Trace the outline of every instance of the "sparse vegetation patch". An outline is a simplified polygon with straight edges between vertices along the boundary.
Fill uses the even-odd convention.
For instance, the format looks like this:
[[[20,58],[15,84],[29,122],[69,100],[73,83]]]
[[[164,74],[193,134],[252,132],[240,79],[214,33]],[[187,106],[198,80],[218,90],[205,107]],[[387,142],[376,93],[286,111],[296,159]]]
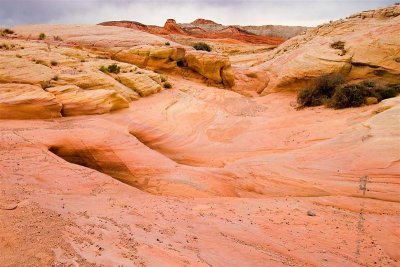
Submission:
[[[104,73],[113,73],[117,74],[120,73],[120,68],[117,64],[113,63],[114,64],[110,64],[108,67],[102,66],[98,69]]]
[[[212,49],[207,43],[203,42],[198,42],[194,44],[193,43],[193,48],[197,49],[195,50],[200,50],[210,52],[212,51]]]
[[[379,102],[385,99],[394,97],[400,94],[400,84],[395,84],[383,86],[369,80],[356,84],[344,84],[344,78],[340,75],[324,75],[317,79],[314,85],[299,92],[297,97],[297,101],[300,107],[307,107],[323,105],[334,108],[339,109],[351,107],[358,107],[367,102],[371,103],[375,102]],[[371,102],[371,98],[376,100]]]
[[[9,34],[14,34],[14,31],[7,28],[3,29],[0,29],[0,35],[2,36],[11,35]]]
[[[339,74],[332,74],[330,75],[324,75],[320,77],[315,81],[314,85],[309,88],[306,88],[300,91],[297,98],[297,101],[300,106],[318,106],[323,104],[327,104],[328,100],[332,97],[335,92],[335,89],[344,82],[344,77]]]
[[[172,84],[168,82],[164,82],[163,85],[164,88],[168,89],[172,88]]]
[[[44,33],[40,33],[38,37],[40,41],[41,40],[43,40],[47,37],[46,36]]]
[[[345,55],[347,51],[345,49],[345,42],[341,41],[337,41],[331,44],[331,48],[339,50],[341,50],[341,54],[340,54],[341,56]]]

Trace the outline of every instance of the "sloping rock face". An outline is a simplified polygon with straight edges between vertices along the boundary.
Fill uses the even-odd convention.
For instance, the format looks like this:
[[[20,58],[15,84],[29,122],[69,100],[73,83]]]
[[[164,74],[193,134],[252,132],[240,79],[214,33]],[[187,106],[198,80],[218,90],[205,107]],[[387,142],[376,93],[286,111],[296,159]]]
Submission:
[[[396,266],[400,258],[398,229],[400,190],[397,184],[399,178],[399,98],[386,100],[375,106],[366,106],[343,111],[321,108],[297,110],[290,106],[293,95],[280,93],[249,99],[230,91],[201,85],[184,79],[177,79],[176,88],[136,101],[135,105],[116,113],[88,117],[84,116],[42,121],[22,121],[0,120],[0,234],[1,266],[13,263],[23,266],[33,262],[38,266],[67,263],[71,254],[82,265],[141,265],[156,266],[167,263],[173,265],[199,265],[199,255],[207,264],[215,266],[300,266],[321,265],[328,259],[333,266],[355,266],[382,261],[389,266]],[[367,175],[365,195],[361,188]],[[310,210],[315,213],[314,218],[306,215]],[[62,246],[59,252],[53,252],[58,246]]]
[[[324,74],[341,73],[347,77],[348,81],[366,79],[396,83],[400,81],[400,62],[398,58],[400,43],[400,15],[400,6],[396,5],[391,7],[374,11],[365,12],[352,16],[345,20],[341,20],[309,30],[304,34],[293,38],[265,56],[265,63],[253,68],[268,73],[269,81],[268,86],[263,90],[263,94],[276,91],[296,91],[307,86],[317,77]]]
[[[7,84],[0,84],[0,119],[44,119],[61,117],[61,105],[54,95],[45,91],[40,87],[35,85],[6,83]]]
[[[68,85],[64,86],[59,86],[47,88],[47,91],[53,94],[62,105],[62,113],[64,116],[87,115],[107,113],[116,110],[129,107],[129,102],[119,94],[112,90],[99,89],[95,90],[83,90],[76,86],[72,85]]]

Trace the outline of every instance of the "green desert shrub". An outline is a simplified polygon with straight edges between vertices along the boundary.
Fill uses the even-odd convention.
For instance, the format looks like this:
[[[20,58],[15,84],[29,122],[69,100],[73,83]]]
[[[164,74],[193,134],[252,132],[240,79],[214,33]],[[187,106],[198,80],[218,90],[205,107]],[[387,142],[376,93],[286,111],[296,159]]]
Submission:
[[[170,46],[170,42],[165,42],[166,47],[167,46]]]
[[[7,28],[3,29],[0,29],[0,34],[1,36],[5,36],[10,34],[14,34],[14,31]]]
[[[168,82],[164,82],[163,85],[164,88],[168,89],[172,88],[172,84]]]
[[[100,66],[99,70],[104,73],[107,73],[107,68],[104,66]]]
[[[58,64],[58,62],[54,60],[53,60],[50,62],[51,66],[57,66]]]
[[[120,73],[120,68],[117,64],[113,63],[115,64],[111,64],[107,67],[107,71],[110,73],[114,73],[116,74]]]
[[[324,75],[318,78],[311,87],[304,89],[300,91],[297,97],[297,101],[300,106],[317,106],[327,103],[328,99],[332,97],[335,92],[336,88],[344,82],[344,77],[340,74],[332,74],[328,75]]]
[[[44,33],[40,33],[38,38],[40,39],[38,40],[43,40],[47,37],[46,36]]]
[[[320,94],[319,93],[315,88],[305,88],[298,93],[297,98],[297,102],[300,106],[305,107],[309,107],[322,105],[327,99],[327,97]]]
[[[400,94],[400,84],[380,85],[373,81],[366,80],[356,84],[350,84],[344,85],[344,79],[342,75],[338,75],[324,75],[317,79],[313,85],[300,91],[297,96],[297,101],[300,107],[304,107],[317,106],[325,104],[330,107],[338,109],[352,107],[357,107],[363,105],[365,102],[367,97],[372,97],[376,98],[378,102],[388,98],[394,97]]]
[[[113,73],[117,74],[120,73],[120,68],[117,64],[113,63],[114,64],[110,64],[108,67],[102,66],[100,66],[99,70],[105,73]]]
[[[198,42],[194,44],[193,43],[193,48],[195,48],[197,50],[201,50],[209,52],[213,50],[212,49],[207,43],[203,42]]]
[[[351,107],[358,107],[362,105],[363,104],[368,91],[365,87],[358,85],[346,85],[336,89],[334,94],[331,100],[329,105],[334,108],[339,109]]]

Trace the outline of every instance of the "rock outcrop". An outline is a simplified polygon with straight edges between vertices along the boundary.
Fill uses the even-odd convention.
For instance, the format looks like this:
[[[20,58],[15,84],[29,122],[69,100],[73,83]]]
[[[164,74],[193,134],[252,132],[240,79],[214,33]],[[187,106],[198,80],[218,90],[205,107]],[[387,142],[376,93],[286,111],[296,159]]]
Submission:
[[[169,36],[176,35],[180,35],[194,38],[215,40],[219,42],[223,41],[228,43],[234,40],[238,41],[242,43],[278,45],[285,41],[285,40],[298,34],[306,28],[302,27],[293,27],[287,26],[285,33],[280,36],[274,26],[267,26],[269,29],[258,30],[258,26],[248,26],[250,30],[245,27],[234,25],[225,26],[214,22],[210,20],[198,19],[190,23],[176,23],[176,21],[172,19],[168,19],[163,27],[160,27],[152,25],[144,25],[140,23],[132,21],[109,21],[100,23],[99,25],[108,26],[115,26],[135,29],[158,35],[169,38]],[[274,34],[274,36],[268,35],[269,31]],[[284,29],[283,25],[278,29]]]
[[[58,101],[62,104],[62,109],[61,111],[63,116],[90,115],[107,113],[116,110],[129,107],[129,102],[115,91],[102,89],[88,90],[84,90],[74,85],[68,85],[64,86],[58,86],[45,89],[54,95]]]
[[[364,12],[346,19],[322,25],[288,41],[264,57],[265,63],[253,68],[258,70],[267,72],[270,80],[267,87],[263,90],[263,94],[276,91],[296,91],[307,86],[317,77],[324,74],[341,73],[346,76],[348,81],[368,79],[390,83],[400,83],[400,60],[398,59],[400,51],[400,15],[400,4],[391,7],[373,11]]]
[[[49,81],[54,78],[56,74],[53,70],[46,66],[41,64],[38,64],[29,60],[21,58],[0,56],[0,83],[19,83],[34,84],[38,85],[45,82]]]
[[[61,117],[61,105],[54,95],[45,91],[40,86],[25,84],[6,83],[4,84],[0,84],[0,119],[45,119]]]
[[[131,73],[123,73],[119,75],[118,76],[118,80],[119,79],[121,83],[135,91],[141,96],[143,97],[151,95],[161,91],[162,88],[160,84],[158,83],[153,79],[147,75],[143,74]]]
[[[168,19],[165,23],[164,28],[168,33],[173,34],[186,34],[182,29],[176,22],[174,19]]]
[[[26,38],[30,36],[35,36],[44,31],[49,36],[57,36],[63,40],[63,42],[69,45],[78,45],[98,54],[105,55],[114,60],[135,65],[142,68],[149,68],[153,70],[173,70],[181,66],[185,66],[188,59],[186,54],[189,53],[190,68],[195,71],[200,70],[199,74],[218,83],[224,82],[225,85],[232,86],[234,77],[231,73],[229,59],[220,55],[214,54],[203,56],[201,52],[197,52],[191,47],[182,46],[172,42],[168,45],[169,40],[147,33],[138,30],[128,29],[117,27],[66,25],[59,26],[51,25],[32,25],[28,26],[14,27],[15,31]],[[105,77],[101,77],[97,74],[86,71],[72,75],[67,74],[60,75],[61,80],[65,80],[82,88],[88,88],[80,83],[90,80],[90,83],[109,84],[109,82],[104,81]],[[134,99],[135,95],[131,95],[124,89],[114,85],[113,88],[125,97]],[[211,68],[211,64],[216,64],[217,67]],[[204,58],[204,60],[195,60],[197,58]],[[82,77],[82,75],[86,75],[87,79]],[[195,65],[191,62],[196,61]]]
[[[187,65],[189,68],[194,70],[202,75],[207,78],[218,83],[222,83],[227,86],[232,87],[234,84],[234,77],[228,57],[223,57],[219,55],[206,52],[194,51],[192,52],[188,52],[185,57]]]

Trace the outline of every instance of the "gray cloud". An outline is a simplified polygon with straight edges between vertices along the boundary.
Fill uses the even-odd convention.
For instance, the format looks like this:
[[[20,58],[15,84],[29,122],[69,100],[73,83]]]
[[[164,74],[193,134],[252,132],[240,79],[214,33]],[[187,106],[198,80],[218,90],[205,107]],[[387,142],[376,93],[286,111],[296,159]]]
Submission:
[[[254,0],[247,1],[239,0],[235,1],[211,0],[150,0],[146,1],[142,0],[39,0],[1,0],[0,25],[12,26],[17,24],[60,23],[96,23],[108,20],[133,20],[148,24],[162,25],[167,18],[174,18],[179,22],[189,22],[200,17],[210,19],[225,24],[259,25],[272,24],[295,25],[316,25],[331,20],[339,19],[360,11],[394,4],[396,0],[296,0]]]

